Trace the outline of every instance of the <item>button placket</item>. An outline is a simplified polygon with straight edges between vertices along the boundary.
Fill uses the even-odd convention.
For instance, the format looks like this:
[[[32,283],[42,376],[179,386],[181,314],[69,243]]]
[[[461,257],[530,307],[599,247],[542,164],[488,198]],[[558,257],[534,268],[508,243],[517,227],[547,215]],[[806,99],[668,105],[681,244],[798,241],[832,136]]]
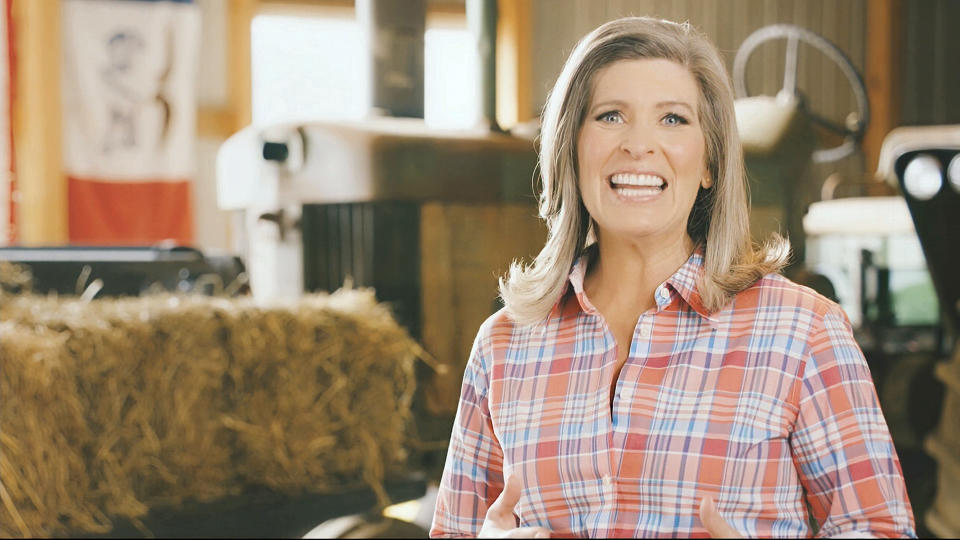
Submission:
[[[649,338],[651,334],[651,324],[645,321],[641,323],[639,330],[639,335],[644,338]]]
[[[640,316],[637,322],[631,346],[631,353],[636,353],[636,360],[642,364],[649,353],[651,345],[655,315],[652,313],[645,313]]]

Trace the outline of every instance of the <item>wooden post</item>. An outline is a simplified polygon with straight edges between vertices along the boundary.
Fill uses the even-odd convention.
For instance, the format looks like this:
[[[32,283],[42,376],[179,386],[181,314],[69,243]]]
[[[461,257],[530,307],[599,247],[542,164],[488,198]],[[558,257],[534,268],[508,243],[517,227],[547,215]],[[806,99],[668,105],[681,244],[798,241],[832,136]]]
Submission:
[[[14,0],[12,7],[12,22],[16,38],[17,70],[12,122],[15,145],[15,159],[19,199],[16,209],[20,244],[25,245],[49,245],[64,244],[68,242],[67,189],[62,161],[61,78],[61,17],[60,0]]]
[[[233,115],[233,132],[237,131],[250,124],[252,117],[251,49],[251,22],[258,9],[258,0],[229,0],[227,17],[228,67],[229,108]]]
[[[902,79],[901,75],[902,31],[903,6],[901,0],[870,0],[866,5],[866,55],[865,78],[872,117],[863,140],[866,172],[871,173],[877,169],[879,155],[883,140],[890,131],[899,125],[901,108]]]
[[[235,115],[233,109],[228,105],[224,106],[204,106],[198,107],[197,114],[197,133],[199,137],[205,137],[217,139],[224,139],[228,138],[233,134],[238,123],[235,119]]]
[[[498,13],[496,55],[497,117],[499,125],[504,129],[508,129],[533,117],[531,101],[532,60],[532,11],[531,0],[498,0]]]

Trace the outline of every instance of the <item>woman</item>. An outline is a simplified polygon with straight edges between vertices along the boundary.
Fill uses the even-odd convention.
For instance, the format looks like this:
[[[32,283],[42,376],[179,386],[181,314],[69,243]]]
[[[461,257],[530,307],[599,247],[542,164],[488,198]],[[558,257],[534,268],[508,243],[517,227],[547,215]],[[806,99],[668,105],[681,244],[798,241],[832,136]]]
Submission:
[[[866,365],[843,311],[829,300],[776,274],[785,262],[788,245],[777,237],[758,249],[750,241],[746,184],[729,83],[717,50],[691,27],[647,18],[626,18],[607,23],[583,38],[567,60],[544,110],[540,155],[543,186],[539,209],[549,228],[549,240],[530,267],[513,266],[500,291],[506,306],[482,325],[468,363],[431,532],[435,536],[550,536],[629,537],[725,535],[796,537],[811,536],[810,515],[820,536],[913,536],[913,519],[898,461]]]

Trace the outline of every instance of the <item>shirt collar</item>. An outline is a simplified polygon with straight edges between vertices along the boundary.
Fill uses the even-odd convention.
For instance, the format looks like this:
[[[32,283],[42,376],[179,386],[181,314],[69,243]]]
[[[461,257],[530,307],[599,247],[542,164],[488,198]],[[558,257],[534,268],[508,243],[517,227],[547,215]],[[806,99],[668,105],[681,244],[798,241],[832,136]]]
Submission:
[[[562,299],[571,287],[583,311],[589,313],[597,311],[587,298],[584,291],[584,282],[586,270],[595,249],[595,244],[588,247],[581,256],[576,259],[570,272],[568,278],[569,283],[565,291],[561,296]]]
[[[702,317],[712,323],[717,321],[712,317],[713,313],[706,309],[698,290],[698,283],[704,272],[704,255],[702,247],[697,247],[682,266],[655,291],[655,300],[659,311],[670,305],[677,296]],[[588,248],[574,263],[568,278],[568,285],[561,298],[572,288],[581,309],[588,313],[595,313],[596,309],[589,300],[584,291],[584,282],[587,266],[596,249]]]
[[[697,247],[686,262],[665,282],[664,286],[670,287],[677,294],[695,311],[704,318],[714,322],[713,313],[704,306],[698,287],[700,281],[704,273],[704,252],[702,247]]]

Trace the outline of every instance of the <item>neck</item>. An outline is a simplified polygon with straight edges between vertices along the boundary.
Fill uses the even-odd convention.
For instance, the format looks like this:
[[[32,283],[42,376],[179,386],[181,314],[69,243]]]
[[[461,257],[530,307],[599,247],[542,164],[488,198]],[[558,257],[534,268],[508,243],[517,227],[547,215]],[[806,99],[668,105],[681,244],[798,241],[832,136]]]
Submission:
[[[636,239],[610,234],[598,234],[598,254],[586,277],[585,288],[588,296],[596,307],[602,311],[604,307],[639,314],[655,306],[654,294],[657,287],[672,275],[686,262],[694,248],[693,242],[685,232],[680,237],[659,239]]]

